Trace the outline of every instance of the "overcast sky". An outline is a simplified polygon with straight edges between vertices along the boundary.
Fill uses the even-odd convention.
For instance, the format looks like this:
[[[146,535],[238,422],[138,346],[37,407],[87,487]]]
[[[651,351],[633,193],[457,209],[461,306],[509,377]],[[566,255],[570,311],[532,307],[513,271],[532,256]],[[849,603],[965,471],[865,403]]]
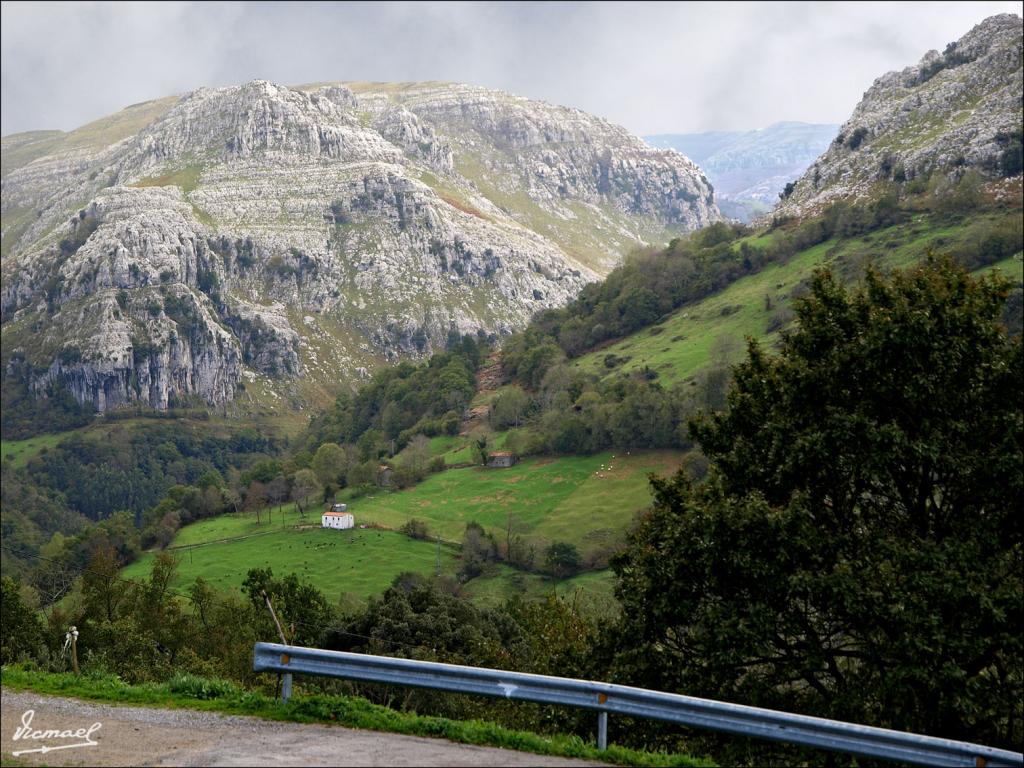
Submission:
[[[232,85],[260,77],[282,84],[343,80],[397,81],[444,80],[468,82],[584,109],[624,125],[638,134],[760,128],[780,120],[843,123],[876,76],[917,62],[928,49],[940,49],[989,15],[1022,12],[1022,2],[794,3],[751,2],[603,3],[104,3],[2,2],[2,133],[51,128],[69,130],[134,103],[204,86]]]

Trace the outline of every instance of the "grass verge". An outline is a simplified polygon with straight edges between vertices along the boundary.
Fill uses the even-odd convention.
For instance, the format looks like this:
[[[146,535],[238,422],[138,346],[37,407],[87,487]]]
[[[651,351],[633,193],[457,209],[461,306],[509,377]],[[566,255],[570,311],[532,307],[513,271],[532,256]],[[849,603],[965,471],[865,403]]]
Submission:
[[[40,672],[16,665],[2,667],[0,681],[5,688],[118,704],[197,710],[258,717],[269,720],[305,723],[318,723],[426,737],[447,739],[453,742],[510,749],[544,755],[588,759],[633,766],[713,766],[711,760],[684,755],[641,751],[613,745],[603,752],[576,736],[559,735],[543,736],[531,732],[511,730],[490,722],[474,720],[464,721],[400,712],[371,703],[362,698],[321,695],[297,695],[285,705],[262,693],[245,690],[232,683],[183,674],[177,675],[165,683],[127,684],[114,675],[93,673],[76,676],[72,674]]]

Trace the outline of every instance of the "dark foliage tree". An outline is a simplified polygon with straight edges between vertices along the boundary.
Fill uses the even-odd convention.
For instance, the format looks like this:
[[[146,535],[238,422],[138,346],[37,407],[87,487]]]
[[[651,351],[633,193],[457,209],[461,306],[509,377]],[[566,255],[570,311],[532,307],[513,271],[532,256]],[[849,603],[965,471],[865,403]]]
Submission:
[[[322,593],[309,583],[301,581],[293,572],[280,579],[275,579],[271,568],[249,570],[241,588],[248,597],[257,614],[264,617],[261,621],[262,634],[267,639],[278,642],[278,636],[268,609],[265,596],[269,596],[279,621],[289,640],[300,645],[317,646],[334,616]]]
[[[556,578],[563,578],[576,572],[580,566],[580,555],[575,545],[564,542],[554,542],[545,549],[545,565],[548,571]]]
[[[614,564],[629,650],[618,654],[618,673],[637,684],[1020,749],[1022,738],[1022,553],[1020,509],[1024,506],[1022,345],[998,323],[1008,286],[998,277],[975,280],[950,261],[930,262],[889,279],[869,271],[864,287],[850,294],[825,271],[814,276],[810,295],[795,304],[799,325],[772,358],[752,343],[746,361],[736,368],[727,412],[695,424],[693,431],[713,465],[710,481],[696,488],[681,474],[671,481],[654,481],[656,502]]]
[[[35,611],[22,599],[20,583],[5,576],[0,581],[0,612],[2,616],[0,623],[0,663],[7,664],[17,661],[22,655],[37,655],[44,644],[43,627]]]

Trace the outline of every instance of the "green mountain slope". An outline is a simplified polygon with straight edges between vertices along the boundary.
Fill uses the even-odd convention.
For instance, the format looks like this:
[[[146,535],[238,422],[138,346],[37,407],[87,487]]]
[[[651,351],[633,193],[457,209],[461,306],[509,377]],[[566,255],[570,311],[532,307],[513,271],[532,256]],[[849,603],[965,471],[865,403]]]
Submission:
[[[799,252],[783,264],[771,264],[756,274],[741,278],[720,293],[681,308],[659,322],[625,338],[574,359],[571,364],[578,370],[604,378],[651,369],[665,385],[692,379],[710,363],[734,363],[743,353],[744,339],[748,336],[770,345],[792,317],[789,307],[793,297],[799,295],[809,274],[815,267],[828,266],[850,280],[858,279],[869,264],[884,269],[901,268],[923,259],[929,252],[958,254],[973,249],[984,233],[1002,225],[1011,229],[1021,214],[1017,211],[953,218],[931,214],[917,214],[909,221],[856,237],[835,237]],[[1019,287],[1023,262],[1018,257],[1006,256],[988,268],[998,268]],[[755,235],[740,241],[756,246],[771,243],[772,235]]]

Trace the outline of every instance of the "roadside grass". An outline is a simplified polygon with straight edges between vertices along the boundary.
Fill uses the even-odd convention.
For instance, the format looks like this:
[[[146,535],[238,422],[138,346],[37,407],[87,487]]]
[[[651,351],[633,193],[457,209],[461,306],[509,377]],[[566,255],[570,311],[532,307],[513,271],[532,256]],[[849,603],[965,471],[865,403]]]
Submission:
[[[274,721],[323,724],[433,738],[441,738],[458,743],[504,748],[544,755],[596,760],[631,766],[714,766],[709,759],[662,752],[646,752],[613,745],[604,752],[577,736],[561,735],[542,736],[528,731],[518,731],[480,720],[461,721],[397,711],[371,703],[361,698],[318,694],[302,695],[301,679],[296,681],[296,693],[286,705],[264,693],[246,690],[230,682],[180,674],[163,683],[127,684],[114,675],[88,672],[80,676],[67,673],[48,673],[13,665],[1,668],[0,681],[5,689],[77,698],[114,704],[195,710],[256,717]]]

